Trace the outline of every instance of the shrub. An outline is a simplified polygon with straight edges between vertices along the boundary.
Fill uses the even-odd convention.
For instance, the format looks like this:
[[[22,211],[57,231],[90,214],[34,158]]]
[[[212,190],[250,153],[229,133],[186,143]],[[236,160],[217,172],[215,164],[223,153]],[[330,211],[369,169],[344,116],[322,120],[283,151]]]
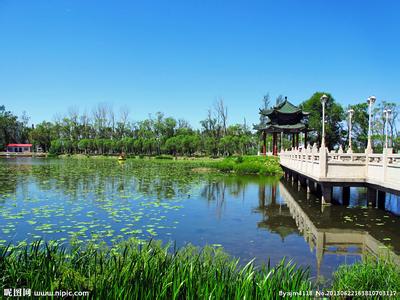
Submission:
[[[258,174],[262,165],[258,163],[250,162],[244,162],[242,163],[236,164],[234,167],[234,171],[238,174]]]
[[[229,160],[224,160],[215,164],[215,166],[219,171],[224,172],[232,172],[234,170],[234,166],[235,166],[234,162]]]

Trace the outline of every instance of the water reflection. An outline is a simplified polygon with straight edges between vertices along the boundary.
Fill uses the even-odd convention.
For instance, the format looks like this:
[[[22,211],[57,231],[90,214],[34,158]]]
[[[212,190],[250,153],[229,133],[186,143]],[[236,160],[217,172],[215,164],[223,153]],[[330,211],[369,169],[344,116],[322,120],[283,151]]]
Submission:
[[[329,278],[337,266],[343,263],[352,263],[368,253],[377,255],[388,247],[396,260],[400,254],[399,217],[380,209],[367,207],[365,193],[362,189],[351,189],[349,205],[322,206],[320,200],[302,188],[277,178],[242,176],[231,176],[193,172],[190,166],[181,164],[149,163],[141,161],[126,161],[123,165],[111,160],[51,160],[19,159],[0,162],[0,243],[27,241],[40,237],[46,239],[62,239],[79,238],[83,241],[91,240],[113,242],[118,238],[136,237],[145,239],[152,238],[176,242],[178,246],[190,243],[200,246],[207,244],[222,245],[226,251],[245,263],[254,257],[257,264],[265,263],[269,258],[273,265],[284,257],[292,259],[298,264],[311,267],[311,274],[317,278]],[[390,198],[385,205],[398,209],[398,198]],[[341,191],[336,189],[335,196],[340,203]]]
[[[285,251],[285,245],[289,246],[295,236],[301,236],[308,245],[309,251],[314,257],[311,268],[317,280],[330,277],[330,273],[341,263],[352,263],[367,255],[389,255],[400,265],[400,238],[396,229],[400,225],[399,218],[393,214],[377,208],[367,207],[364,190],[359,188],[351,191],[349,204],[345,206],[336,205],[328,206],[322,205],[320,199],[309,193],[306,190],[284,180],[275,180],[263,181],[263,179],[247,178],[247,180],[230,178],[222,181],[212,182],[204,187],[202,196],[215,204],[214,208],[219,219],[229,218],[227,208],[237,196],[246,201],[251,201],[252,195],[247,195],[253,185],[257,185],[257,205],[250,210],[261,218],[256,222],[257,228],[269,233],[265,238],[271,238],[271,234],[279,236],[282,244],[275,244],[275,251],[281,251],[282,255],[289,253],[289,257],[295,256],[303,251],[301,243],[296,242],[298,249]],[[263,249],[257,249],[256,245],[247,245],[252,249],[251,253],[255,254],[259,257],[266,257],[262,252],[268,252],[272,248],[270,244],[258,241],[267,247]],[[336,194],[338,203],[340,192]],[[244,254],[234,249],[238,253]]]
[[[361,257],[367,255],[390,255],[400,265],[399,249],[400,241],[398,236],[394,231],[387,230],[376,222],[389,217],[382,212],[376,209],[365,209],[362,213],[355,208],[347,211],[342,207],[328,206],[324,211],[318,211],[314,204],[319,202],[314,199],[309,199],[305,202],[301,194],[285,181],[281,181],[279,185],[281,194],[290,212],[296,223],[297,227],[309,245],[313,252],[315,248],[316,260],[317,278],[319,277],[321,265],[325,255],[346,256],[356,256]],[[389,240],[397,247],[386,247],[382,241]],[[394,217],[391,221],[398,222]],[[356,226],[363,227],[359,229],[355,228]],[[314,201],[313,205],[309,201]],[[366,226],[368,230],[363,229]]]

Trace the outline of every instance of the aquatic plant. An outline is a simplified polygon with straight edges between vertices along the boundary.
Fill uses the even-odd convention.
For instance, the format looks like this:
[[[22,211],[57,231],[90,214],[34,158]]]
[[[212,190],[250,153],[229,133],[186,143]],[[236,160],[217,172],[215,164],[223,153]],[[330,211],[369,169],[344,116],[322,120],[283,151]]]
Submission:
[[[77,246],[68,251],[58,244],[44,244],[39,241],[26,246],[12,249],[5,247],[0,248],[0,289],[11,287],[29,288],[33,290],[77,290],[90,292],[90,298],[101,299],[270,299],[277,298],[279,291],[308,291],[311,287],[308,270],[298,269],[293,263],[283,260],[276,266],[265,265],[260,269],[256,269],[251,261],[244,266],[239,266],[239,261],[230,257],[219,248],[207,247],[200,249],[189,245],[178,250],[168,245],[163,247],[160,242],[152,241],[143,244],[131,238],[114,246],[97,249],[91,244],[85,247]]]
[[[351,265],[341,265],[333,275],[333,290],[373,291],[399,291],[400,283],[400,266],[394,262],[391,258],[382,255],[378,258],[371,256],[367,256],[361,261]]]

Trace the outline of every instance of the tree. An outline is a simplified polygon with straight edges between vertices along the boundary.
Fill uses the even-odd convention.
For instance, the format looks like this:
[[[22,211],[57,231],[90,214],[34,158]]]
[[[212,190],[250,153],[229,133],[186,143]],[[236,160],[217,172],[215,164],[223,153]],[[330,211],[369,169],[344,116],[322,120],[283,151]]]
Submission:
[[[43,122],[38,124],[30,133],[30,140],[33,144],[41,147],[44,152],[45,152],[49,151],[51,143],[51,141],[57,138],[57,137],[54,133],[54,125],[50,122],[43,121]]]
[[[220,98],[215,104],[215,108],[218,122],[222,128],[223,132],[223,135],[226,135],[227,122],[228,114],[228,110],[224,103],[222,98]]]
[[[276,99],[276,105],[278,105],[284,101],[286,99],[283,97],[284,96],[280,94]]]
[[[326,94],[329,98],[325,105],[325,144],[328,149],[331,149],[343,143],[343,136],[346,136],[346,131],[343,130],[343,121],[345,118],[345,114],[341,105],[337,103],[333,97],[328,93],[316,92],[307,100],[300,104],[300,107],[305,111],[310,113],[309,118],[309,127],[316,130],[310,133],[309,138],[310,142],[320,144],[322,133],[322,105],[320,99],[323,94]]]
[[[17,116],[13,115],[10,111],[6,111],[5,106],[1,104],[0,109],[0,149],[4,149],[6,145],[12,142],[17,142],[18,134],[19,124]]]

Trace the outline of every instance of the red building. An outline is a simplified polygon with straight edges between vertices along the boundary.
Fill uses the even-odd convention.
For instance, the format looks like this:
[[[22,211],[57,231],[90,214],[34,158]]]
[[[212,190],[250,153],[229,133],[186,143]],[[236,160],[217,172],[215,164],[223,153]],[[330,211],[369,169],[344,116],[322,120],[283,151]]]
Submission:
[[[7,152],[31,152],[32,150],[32,144],[8,144],[7,147]]]

